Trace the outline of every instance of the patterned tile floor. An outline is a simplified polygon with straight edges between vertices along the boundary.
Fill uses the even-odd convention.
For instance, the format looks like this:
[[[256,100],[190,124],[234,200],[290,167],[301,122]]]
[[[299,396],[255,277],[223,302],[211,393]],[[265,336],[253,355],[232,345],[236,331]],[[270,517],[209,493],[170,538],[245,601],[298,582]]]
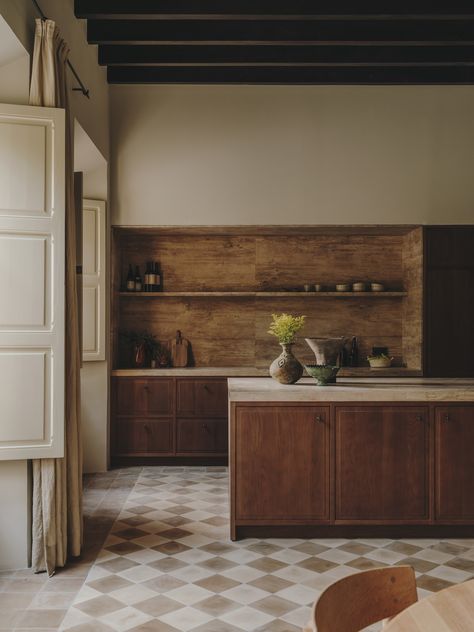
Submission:
[[[452,540],[324,539],[316,540],[286,539],[248,540],[232,543],[228,537],[227,472],[225,468],[181,468],[142,467],[118,470],[87,478],[85,489],[86,546],[83,558],[51,578],[26,571],[0,574],[0,630],[50,632],[58,629],[79,632],[188,632],[300,632],[308,617],[313,600],[326,586],[342,576],[374,566],[408,563],[416,569],[420,598],[448,586],[471,578],[474,574],[474,540]]]

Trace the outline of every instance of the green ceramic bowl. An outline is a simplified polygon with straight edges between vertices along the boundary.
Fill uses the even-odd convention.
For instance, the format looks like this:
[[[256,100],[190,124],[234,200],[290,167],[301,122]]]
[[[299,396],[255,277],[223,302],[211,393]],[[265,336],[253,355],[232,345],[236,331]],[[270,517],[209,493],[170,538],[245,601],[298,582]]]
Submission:
[[[339,370],[339,367],[331,365],[305,365],[305,369],[309,375],[316,379],[317,385],[323,386],[331,383],[335,383],[337,374]]]

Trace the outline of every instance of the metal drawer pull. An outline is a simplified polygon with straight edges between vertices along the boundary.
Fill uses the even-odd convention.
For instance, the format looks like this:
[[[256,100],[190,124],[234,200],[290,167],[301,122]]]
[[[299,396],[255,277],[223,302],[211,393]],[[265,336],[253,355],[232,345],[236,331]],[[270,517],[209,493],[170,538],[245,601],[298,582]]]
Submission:
[[[208,432],[209,434],[210,430],[207,424],[202,424],[202,428],[207,432]]]
[[[444,417],[444,421],[448,422],[451,421],[450,415],[449,414],[445,414]]]
[[[416,416],[416,420],[419,421],[423,421],[423,416],[421,414],[417,414]]]
[[[324,416],[322,415],[316,415],[315,420],[320,423],[324,423]]]

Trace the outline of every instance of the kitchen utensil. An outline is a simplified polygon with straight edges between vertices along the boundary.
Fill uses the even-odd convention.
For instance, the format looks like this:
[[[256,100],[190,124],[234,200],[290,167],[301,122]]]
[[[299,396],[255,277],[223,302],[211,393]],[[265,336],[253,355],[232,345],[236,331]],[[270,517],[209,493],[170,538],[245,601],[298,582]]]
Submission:
[[[316,358],[316,363],[319,365],[331,365],[336,366],[338,358],[347,340],[345,337],[329,338],[315,337],[317,338],[305,338],[305,340],[314,353]]]
[[[335,383],[337,374],[339,370],[339,367],[331,365],[304,365],[307,372],[311,377],[315,378],[318,386],[324,386],[331,383]]]
[[[172,363],[173,367],[186,367],[188,364],[188,353],[189,341],[183,338],[180,329],[176,333],[176,337],[170,343]]]
[[[347,292],[351,290],[351,288],[350,284],[346,283],[339,283],[341,284],[336,284],[336,291],[341,292]]]

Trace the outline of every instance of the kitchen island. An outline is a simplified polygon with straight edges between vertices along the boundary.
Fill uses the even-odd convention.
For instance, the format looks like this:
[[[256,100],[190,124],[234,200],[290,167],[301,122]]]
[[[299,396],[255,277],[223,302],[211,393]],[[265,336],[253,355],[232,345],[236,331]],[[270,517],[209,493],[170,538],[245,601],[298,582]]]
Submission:
[[[474,533],[474,380],[409,378],[387,379],[341,380],[337,384],[320,387],[311,379],[303,379],[297,385],[284,386],[268,378],[233,378],[228,381],[230,418],[229,447],[231,506],[231,537],[364,537],[465,536]]]

